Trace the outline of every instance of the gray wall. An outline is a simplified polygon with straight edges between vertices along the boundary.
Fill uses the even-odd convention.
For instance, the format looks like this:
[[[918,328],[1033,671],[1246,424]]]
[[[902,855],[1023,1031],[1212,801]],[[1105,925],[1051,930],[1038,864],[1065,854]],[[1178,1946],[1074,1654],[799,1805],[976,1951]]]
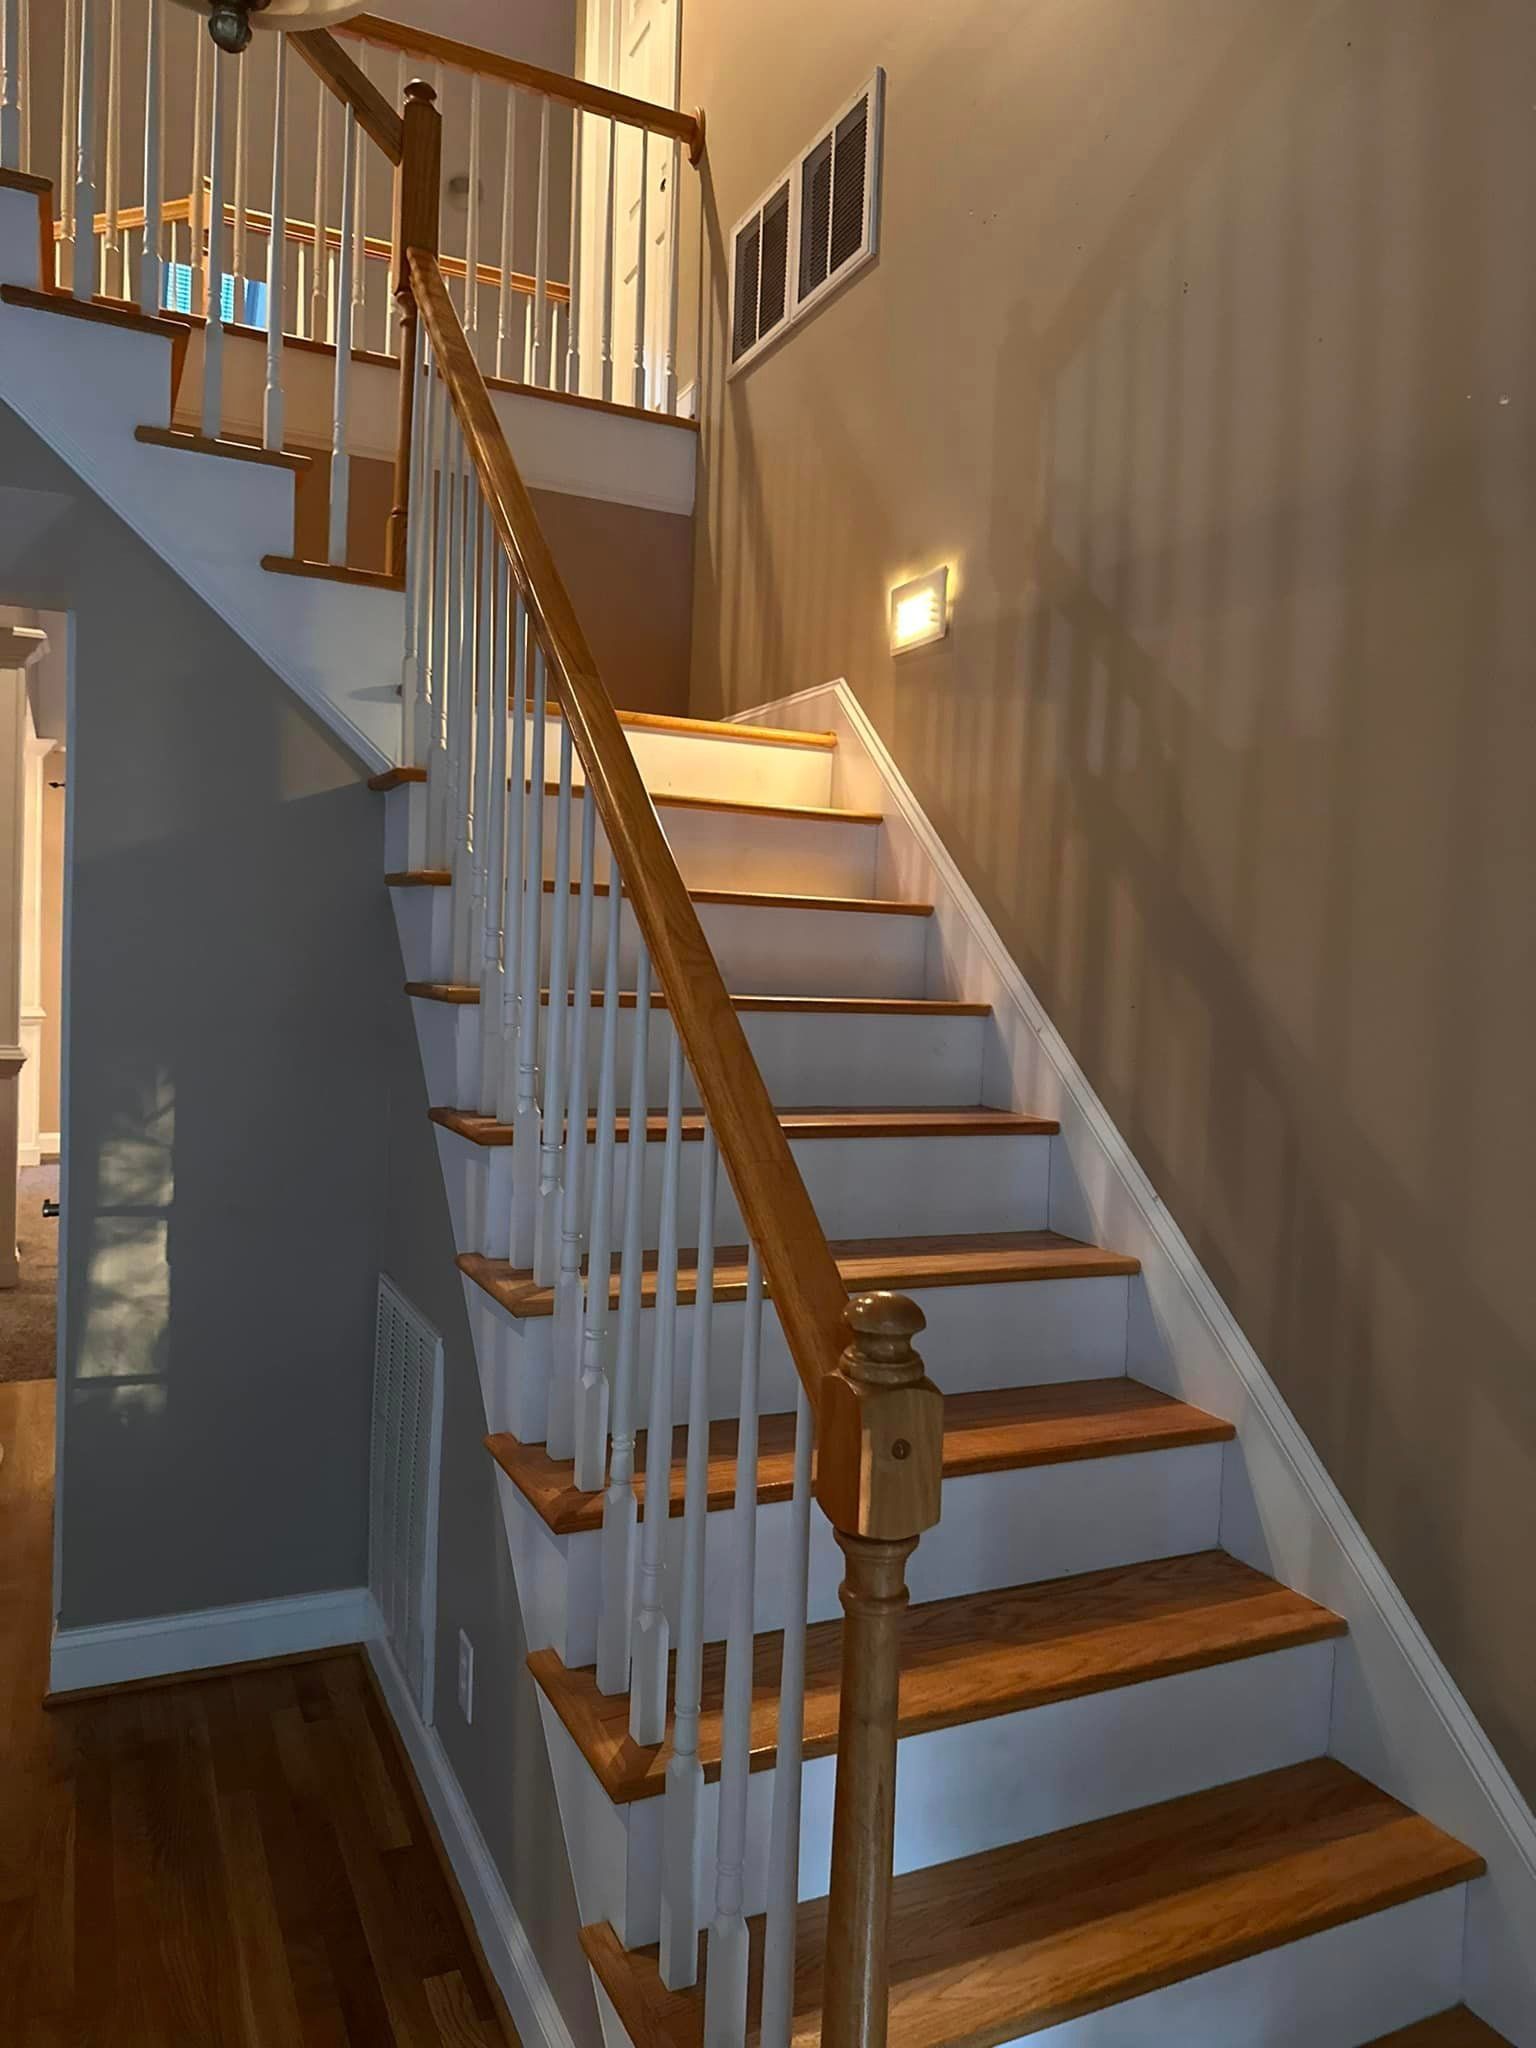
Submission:
[[[845,674],[1528,1795],[1536,1784],[1536,1526],[1536,1262],[1531,1258],[1536,835],[1535,284],[1527,227],[1536,180],[1536,13],[1526,0],[968,0],[788,0],[772,9],[688,0],[682,102],[704,104],[705,376],[692,707],[710,714]],[[884,229],[878,262],[732,384],[722,378],[723,235],[877,62],[888,67]],[[885,641],[888,587],[948,559],[958,586],[950,641],[895,663]]]
[[[600,2039],[496,1496],[480,1394],[383,866],[383,805],[346,752],[280,682],[8,409],[0,406],[0,599],[70,612],[75,644],[65,1266],[68,1353],[61,1497],[63,1625],[78,1626],[361,1584],[365,1579],[368,1422],[376,1274],[385,1268],[445,1334],[448,1378],[441,1516],[439,1731],[547,1976],[582,2042]],[[454,1651],[460,1625],[477,1644],[476,1722],[466,1727],[455,1706]]]

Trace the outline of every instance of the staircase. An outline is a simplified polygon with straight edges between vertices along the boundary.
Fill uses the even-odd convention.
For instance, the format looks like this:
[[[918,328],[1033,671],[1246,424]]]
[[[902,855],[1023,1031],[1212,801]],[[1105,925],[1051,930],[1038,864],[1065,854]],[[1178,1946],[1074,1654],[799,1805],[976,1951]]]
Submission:
[[[612,713],[456,329],[434,257],[411,250],[412,552],[392,582],[316,577],[283,631],[323,651],[311,699],[333,716],[379,687],[340,652],[359,606],[406,630],[401,762],[380,772],[386,860],[475,1340],[493,1461],[590,1962],[610,2047],[796,2041],[977,2048],[1036,2034],[1064,2048],[1481,2045],[1504,2039],[1465,2009],[1467,1918],[1485,1857],[1337,1760],[1344,1618],[1224,1549],[1246,1428],[1133,1376],[1131,1330],[1147,1305],[1139,1257],[1071,1234],[1074,1159],[1057,1118],[999,1098],[993,1006],[953,994],[931,904],[881,892],[899,865],[883,810],[853,805],[836,733]],[[72,377],[89,356],[88,476],[132,460],[197,494],[216,472],[225,537],[262,529],[294,469],[215,438],[167,433],[184,327],[48,291],[33,223],[52,198],[40,180],[0,173],[0,394],[37,422],[48,403],[30,386],[60,334]],[[115,386],[112,365],[127,344],[135,377]]]

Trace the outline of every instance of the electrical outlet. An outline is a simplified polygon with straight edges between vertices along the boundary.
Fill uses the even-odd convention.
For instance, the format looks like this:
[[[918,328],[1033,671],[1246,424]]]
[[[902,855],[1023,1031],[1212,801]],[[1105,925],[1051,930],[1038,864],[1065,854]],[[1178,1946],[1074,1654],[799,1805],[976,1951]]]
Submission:
[[[471,1723],[473,1718],[474,1674],[474,1647],[466,1632],[460,1629],[458,1639],[458,1666],[457,1689],[458,1704],[466,1722]]]

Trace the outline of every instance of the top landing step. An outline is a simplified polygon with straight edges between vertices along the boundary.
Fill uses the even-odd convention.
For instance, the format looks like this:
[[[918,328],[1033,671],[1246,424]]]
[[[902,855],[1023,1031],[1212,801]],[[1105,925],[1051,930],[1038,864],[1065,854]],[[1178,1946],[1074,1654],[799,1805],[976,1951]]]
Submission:
[[[837,735],[830,731],[804,731],[724,721],[622,710],[615,712],[620,726],[628,730],[713,740],[743,742],[761,746],[784,747],[825,752],[836,751]],[[426,781],[425,768],[404,765],[377,773],[369,778],[369,789],[385,791],[410,783]],[[555,702],[548,706],[549,717],[560,718],[562,708]]]

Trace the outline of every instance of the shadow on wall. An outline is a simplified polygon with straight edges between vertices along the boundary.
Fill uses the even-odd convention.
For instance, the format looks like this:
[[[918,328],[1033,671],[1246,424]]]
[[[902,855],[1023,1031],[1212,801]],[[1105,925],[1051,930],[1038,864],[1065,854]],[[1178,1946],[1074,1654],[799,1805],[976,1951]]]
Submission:
[[[1028,90],[1064,108],[1042,134],[1023,119],[1003,141],[970,100],[954,135],[923,128],[911,75],[892,64],[882,278],[747,377],[723,384],[723,292],[708,308],[716,406],[700,552],[695,708],[744,705],[842,672],[859,692],[1025,971],[1265,1361],[1527,1794],[1536,1796],[1536,1630],[1510,1625],[1508,1562],[1536,1546],[1536,1285],[1529,1250],[1533,937],[1532,402],[1529,368],[1536,282],[1520,254],[1536,149],[1523,78],[1536,57],[1536,23],[1498,0],[1456,11],[1362,0],[1244,9],[1218,43],[1174,0],[1137,24],[1164,47],[1118,61],[1127,8],[1104,0],[1049,42],[1019,27],[1010,62],[1058,69]],[[966,318],[937,323],[920,287],[944,224],[913,182],[950,147],[981,157],[1004,232],[987,239],[959,193],[951,309],[978,265]],[[947,644],[894,665],[883,647],[885,587],[949,553],[959,564],[956,628]],[[922,51],[929,104],[948,108],[943,51]],[[854,386],[830,372],[840,348],[876,365]],[[964,15],[952,40],[974,62],[978,16]],[[706,220],[713,277],[723,279],[718,218]]]

